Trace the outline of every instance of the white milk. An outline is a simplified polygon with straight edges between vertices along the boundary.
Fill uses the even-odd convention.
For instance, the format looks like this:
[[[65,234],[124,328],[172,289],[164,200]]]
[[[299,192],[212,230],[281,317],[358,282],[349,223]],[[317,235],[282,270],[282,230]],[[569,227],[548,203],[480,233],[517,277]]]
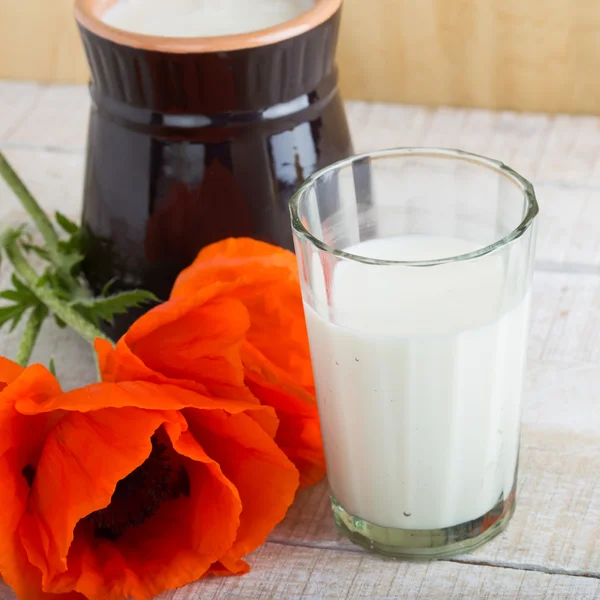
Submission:
[[[317,311],[305,305],[330,484],[335,497],[349,513],[379,526],[409,529],[432,529],[454,526],[481,517],[511,492],[518,458],[520,410],[528,328],[529,294],[502,314],[505,266],[500,253],[481,260],[430,267],[363,266],[344,261],[335,268],[332,280],[330,313],[323,301],[323,287],[315,286]],[[477,245],[459,239],[423,236],[409,236],[368,241],[346,250],[353,254],[388,260],[424,260],[454,256],[475,250]]]
[[[103,14],[103,21],[117,28],[141,34],[168,37],[208,37],[246,33],[274,26],[293,19],[314,6],[313,0],[120,0]]]

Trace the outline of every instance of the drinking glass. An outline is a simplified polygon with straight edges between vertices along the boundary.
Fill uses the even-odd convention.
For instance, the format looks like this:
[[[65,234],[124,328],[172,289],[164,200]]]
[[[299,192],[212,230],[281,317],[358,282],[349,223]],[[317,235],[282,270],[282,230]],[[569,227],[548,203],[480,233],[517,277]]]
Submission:
[[[440,558],[473,549],[505,529],[514,511],[519,445],[522,390],[525,370],[538,206],[531,183],[498,161],[455,150],[407,148],[356,156],[319,171],[305,182],[291,200],[291,214],[324,442],[334,518],[338,528],[354,542],[384,554],[411,559]]]

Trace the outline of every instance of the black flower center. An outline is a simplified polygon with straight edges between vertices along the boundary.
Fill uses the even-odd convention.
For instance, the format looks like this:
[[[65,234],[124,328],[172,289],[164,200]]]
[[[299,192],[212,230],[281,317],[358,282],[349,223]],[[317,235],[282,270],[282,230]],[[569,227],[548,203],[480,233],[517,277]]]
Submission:
[[[35,469],[31,464],[27,464],[22,470],[21,473],[25,479],[27,483],[30,488],[32,487],[35,476]]]
[[[190,482],[188,474],[183,465],[175,465],[169,451],[170,447],[163,430],[159,429],[151,438],[152,446],[151,454],[145,462],[117,484],[109,506],[90,514],[85,518],[92,524],[95,537],[115,541],[121,536],[127,528],[141,525],[157,512],[160,506],[166,501],[175,499],[183,495],[189,497],[190,493]]]

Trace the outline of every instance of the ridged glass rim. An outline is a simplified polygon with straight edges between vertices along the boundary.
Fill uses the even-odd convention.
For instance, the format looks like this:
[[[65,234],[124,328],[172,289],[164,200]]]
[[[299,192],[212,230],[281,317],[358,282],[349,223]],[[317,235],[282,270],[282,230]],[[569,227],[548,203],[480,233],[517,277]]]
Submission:
[[[341,258],[366,264],[379,265],[413,266],[418,267],[433,266],[475,259],[491,253],[520,238],[532,224],[539,211],[538,205],[533,185],[524,177],[502,162],[476,154],[456,149],[429,147],[401,147],[393,149],[374,151],[356,155],[336,162],[316,172],[306,179],[290,200],[290,210],[293,229],[296,235],[323,251]],[[299,217],[299,208],[302,200],[320,179],[329,174],[349,166],[356,162],[366,159],[420,157],[443,158],[459,160],[492,170],[510,179],[521,189],[527,208],[525,216],[519,225],[508,234],[494,243],[468,253],[436,259],[417,261],[404,261],[375,259],[353,254],[331,247],[308,231]]]

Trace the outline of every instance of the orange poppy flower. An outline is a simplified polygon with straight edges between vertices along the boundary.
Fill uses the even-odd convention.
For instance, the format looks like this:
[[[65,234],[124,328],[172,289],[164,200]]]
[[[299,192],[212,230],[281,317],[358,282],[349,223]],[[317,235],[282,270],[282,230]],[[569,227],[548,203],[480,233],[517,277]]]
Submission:
[[[257,402],[275,409],[280,422],[275,441],[300,471],[301,486],[311,485],[323,478],[325,467],[303,307],[295,256],[290,252],[252,239],[230,239],[212,245],[201,251],[196,261],[178,277],[170,301],[154,309],[138,320],[117,344],[116,352],[105,342],[97,345],[104,380],[111,381],[134,378],[152,381],[176,380],[177,384],[221,397]],[[238,340],[235,345],[230,344],[232,336]]]
[[[181,273],[173,289],[172,298],[180,298],[211,286],[215,281],[224,284],[217,296],[239,299],[248,311],[250,325],[242,347],[242,359],[246,384],[261,403],[274,407],[280,420],[276,441],[298,468],[301,476],[301,486],[311,485],[319,481],[326,471],[315,394],[315,389],[296,258],[292,252],[261,242],[244,237],[215,243],[201,251],[193,264]]]
[[[292,502],[298,483],[298,472],[272,439],[278,423],[273,409],[242,400],[223,400],[165,382],[135,381],[100,383],[63,394],[53,375],[37,364],[25,370],[4,359],[0,359],[0,475],[5,500],[0,515],[0,574],[22,600],[83,600],[119,600],[125,596],[141,600],[194,581],[210,571],[240,573],[248,569],[240,558],[261,544]],[[230,354],[221,344],[223,361],[216,361],[225,373]]]

